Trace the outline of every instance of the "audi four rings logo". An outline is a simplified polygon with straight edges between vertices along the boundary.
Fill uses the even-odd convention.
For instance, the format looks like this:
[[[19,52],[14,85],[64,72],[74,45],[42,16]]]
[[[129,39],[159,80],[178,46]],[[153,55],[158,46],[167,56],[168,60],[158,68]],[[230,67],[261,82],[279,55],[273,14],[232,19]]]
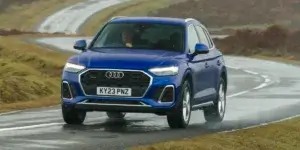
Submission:
[[[120,79],[124,77],[124,73],[123,72],[115,71],[107,71],[105,74],[106,78],[111,79]]]

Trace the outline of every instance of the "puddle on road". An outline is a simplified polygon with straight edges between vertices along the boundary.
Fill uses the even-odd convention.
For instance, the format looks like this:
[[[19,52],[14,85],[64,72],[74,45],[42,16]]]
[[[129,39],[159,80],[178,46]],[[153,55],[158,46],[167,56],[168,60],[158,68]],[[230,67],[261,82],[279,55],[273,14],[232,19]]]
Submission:
[[[80,132],[82,131],[87,132],[85,131],[91,132],[95,132],[99,131],[103,132],[116,133],[126,134],[127,133],[131,134],[135,133],[143,133],[159,131],[169,130],[169,128],[165,122],[166,121],[161,119],[161,120],[156,118],[156,120],[152,120],[132,119],[108,119],[103,122],[90,124],[82,125],[65,125],[63,126],[63,130],[73,132]],[[111,138],[109,135],[107,138]]]

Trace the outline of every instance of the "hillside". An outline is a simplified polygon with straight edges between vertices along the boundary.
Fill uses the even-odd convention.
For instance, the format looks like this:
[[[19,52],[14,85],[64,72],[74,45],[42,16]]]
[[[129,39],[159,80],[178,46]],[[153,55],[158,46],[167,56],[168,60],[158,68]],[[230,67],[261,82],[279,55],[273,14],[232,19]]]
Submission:
[[[243,26],[243,25],[259,27],[264,27],[270,24],[279,24],[286,25],[292,27],[299,28],[300,22],[300,0],[228,0],[224,1],[216,0],[188,0],[188,1],[175,4],[170,6],[151,13],[148,15],[155,16],[161,16],[182,17],[186,18],[191,17],[197,18],[210,27],[238,26]]]
[[[43,19],[57,10],[71,4],[80,1],[78,0],[0,0],[0,71],[0,112],[36,107],[47,106],[59,103],[60,81],[61,71],[65,61],[69,57],[67,55],[50,50],[28,42],[31,38],[35,38],[43,36],[54,36],[52,35],[42,34],[31,32],[25,32],[21,30],[32,31],[36,26]]]

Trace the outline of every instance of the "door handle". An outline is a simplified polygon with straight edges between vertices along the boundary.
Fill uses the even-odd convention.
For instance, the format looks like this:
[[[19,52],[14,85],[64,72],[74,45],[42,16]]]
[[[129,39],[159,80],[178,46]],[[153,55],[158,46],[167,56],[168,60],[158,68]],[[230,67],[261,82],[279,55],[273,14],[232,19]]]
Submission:
[[[209,67],[209,66],[207,62],[205,64],[206,69],[207,68]]]

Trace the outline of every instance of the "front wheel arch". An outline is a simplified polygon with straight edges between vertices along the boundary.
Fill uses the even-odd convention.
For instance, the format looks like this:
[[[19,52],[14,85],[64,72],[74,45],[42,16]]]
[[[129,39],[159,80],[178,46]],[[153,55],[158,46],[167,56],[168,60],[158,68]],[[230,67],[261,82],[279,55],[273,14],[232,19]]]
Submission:
[[[225,87],[224,91],[225,89],[225,92],[227,92],[228,78],[227,74],[227,70],[226,67],[223,67],[221,71],[221,73],[220,77],[224,80]],[[218,87],[219,82],[217,85]]]
[[[194,91],[193,78],[191,74],[192,74],[190,69],[189,69],[185,71],[184,75],[181,80],[181,86],[182,84],[185,80],[188,80],[190,84],[191,88],[192,96],[194,96]]]
[[[192,74],[190,69],[186,69],[184,73],[181,73],[178,77],[178,85],[176,89],[176,93],[175,98],[176,96],[174,104],[174,106],[172,107],[176,108],[178,107],[180,98],[179,99],[179,94],[177,94],[181,92],[183,83],[187,80],[188,80],[190,85],[191,91],[191,95],[193,99],[194,95],[194,88]],[[193,100],[192,98],[191,103]]]

